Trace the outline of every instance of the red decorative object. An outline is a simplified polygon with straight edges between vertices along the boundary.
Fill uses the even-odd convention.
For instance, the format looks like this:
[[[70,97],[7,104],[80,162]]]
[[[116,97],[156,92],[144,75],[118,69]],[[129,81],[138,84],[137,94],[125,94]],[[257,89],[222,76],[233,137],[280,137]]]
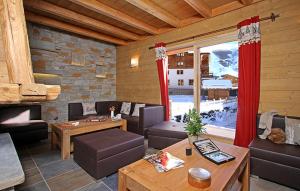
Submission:
[[[160,84],[161,96],[161,104],[165,106],[166,110],[165,113],[165,120],[168,121],[169,121],[169,104],[168,85],[168,72],[167,74],[168,68],[167,57],[166,52],[165,43],[164,43],[160,42],[162,43],[157,43],[155,44],[156,60],[158,71],[159,80]]]
[[[235,145],[244,147],[248,147],[249,143],[255,138],[256,134],[256,116],[258,112],[259,103],[260,87],[260,72],[261,50],[260,34],[259,21],[259,17],[257,16],[250,19],[240,22],[238,25],[239,35],[238,33],[239,45],[239,69],[238,92],[238,109],[237,114],[236,133],[234,143]]]

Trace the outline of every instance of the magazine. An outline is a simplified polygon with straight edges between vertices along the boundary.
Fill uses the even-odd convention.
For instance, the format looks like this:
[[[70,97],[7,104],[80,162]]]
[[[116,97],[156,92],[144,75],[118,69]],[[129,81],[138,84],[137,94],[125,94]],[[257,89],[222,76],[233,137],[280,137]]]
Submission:
[[[148,155],[147,155],[143,158],[146,160],[152,164],[153,164],[157,171],[160,172],[166,172],[172,169],[183,167],[184,161],[174,156],[167,152],[163,151],[160,151],[154,154]]]

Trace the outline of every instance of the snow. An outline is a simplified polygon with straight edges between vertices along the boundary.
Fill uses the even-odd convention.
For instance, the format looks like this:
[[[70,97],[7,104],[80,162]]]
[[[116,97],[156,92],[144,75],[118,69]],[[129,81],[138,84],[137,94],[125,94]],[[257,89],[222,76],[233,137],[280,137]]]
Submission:
[[[232,84],[231,80],[203,80],[202,83],[203,83],[202,88],[205,89],[230,89],[232,88]]]
[[[203,53],[210,53],[209,62],[209,73],[211,73],[215,76],[219,77],[225,74],[228,74],[233,76],[238,77],[238,42],[229,42],[227,43],[219,44],[217,45],[200,48],[200,52]]]
[[[232,98],[228,100],[206,100],[202,99],[200,105],[200,112],[202,115],[202,121],[204,124],[208,124],[216,126],[228,128],[235,129],[236,124],[237,102],[236,98]],[[172,118],[179,115],[183,116],[187,112],[194,107],[193,99],[193,95],[170,95],[170,99],[172,103],[171,108]]]

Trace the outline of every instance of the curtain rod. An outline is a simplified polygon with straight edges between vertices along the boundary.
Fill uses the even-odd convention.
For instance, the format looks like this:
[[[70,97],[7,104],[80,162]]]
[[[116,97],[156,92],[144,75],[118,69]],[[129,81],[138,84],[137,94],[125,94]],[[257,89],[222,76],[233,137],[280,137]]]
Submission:
[[[172,44],[188,40],[194,40],[196,38],[212,34],[224,31],[231,29],[233,29],[237,27],[236,25],[234,25],[227,27],[223,28],[208,32],[200,34],[194,36],[188,37],[181,39],[169,42],[166,43],[166,45]],[[258,21],[262,21],[271,20],[273,22],[274,22],[276,18],[280,17],[280,15],[278,14],[271,13],[271,15],[267,17],[262,18]],[[152,46],[150,47],[149,48],[150,51],[152,49],[156,47]]]

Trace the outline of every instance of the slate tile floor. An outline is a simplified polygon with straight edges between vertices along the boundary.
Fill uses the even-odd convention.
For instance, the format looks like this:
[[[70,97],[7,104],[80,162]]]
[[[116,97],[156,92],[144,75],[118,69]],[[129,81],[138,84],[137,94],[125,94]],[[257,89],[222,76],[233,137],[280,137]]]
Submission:
[[[117,173],[101,179],[100,180],[96,180],[90,176],[74,162],[72,158],[68,160],[61,160],[59,150],[51,150],[49,141],[48,140],[24,147],[16,147],[25,173],[26,181],[22,184],[16,187],[16,191],[73,191],[71,190],[80,191],[116,191],[118,179]],[[278,191],[292,191],[294,190],[259,178],[250,178],[250,191],[263,191],[267,190]],[[157,151],[151,148],[147,148],[147,141],[145,141],[145,146],[147,149],[147,153],[153,153]]]

